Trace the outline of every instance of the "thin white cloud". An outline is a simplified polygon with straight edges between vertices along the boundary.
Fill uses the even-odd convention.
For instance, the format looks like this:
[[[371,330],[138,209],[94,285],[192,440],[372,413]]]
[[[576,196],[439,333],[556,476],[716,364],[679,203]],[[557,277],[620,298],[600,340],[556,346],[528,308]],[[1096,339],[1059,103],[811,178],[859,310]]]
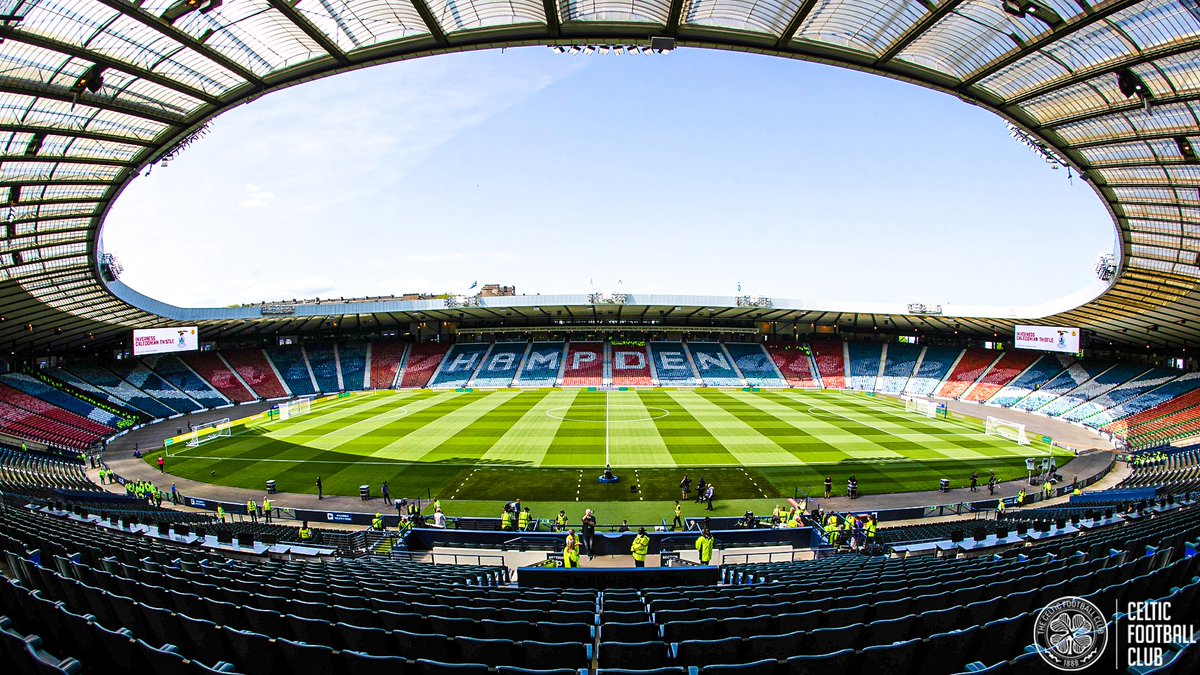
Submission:
[[[238,201],[238,206],[244,209],[254,209],[263,208],[269,205],[276,197],[274,193],[264,190],[258,186],[253,184],[246,184],[244,187],[243,197]]]
[[[514,258],[510,253],[498,252],[489,252],[469,253],[459,252],[410,255],[405,255],[405,260],[412,262],[430,263],[463,261],[474,259],[501,259],[510,260]]]

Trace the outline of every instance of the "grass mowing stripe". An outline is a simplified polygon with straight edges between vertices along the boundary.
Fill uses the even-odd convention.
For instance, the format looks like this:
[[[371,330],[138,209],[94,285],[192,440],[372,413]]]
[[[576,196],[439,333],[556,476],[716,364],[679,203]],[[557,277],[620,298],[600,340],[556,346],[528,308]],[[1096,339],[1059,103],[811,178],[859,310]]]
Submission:
[[[805,397],[790,396],[779,392],[762,392],[758,395],[767,401],[778,404],[798,412],[812,420],[812,428],[823,437],[835,441],[837,449],[852,459],[868,460],[893,457],[897,454],[904,454],[902,450],[892,447],[890,443],[891,435],[885,433],[881,435],[874,429],[855,420],[827,412],[816,404],[830,405],[830,400],[820,400],[826,397],[816,397],[816,402]]]
[[[779,465],[794,462],[796,458],[773,440],[763,435],[732,413],[693,391],[676,391],[668,393],[676,402],[690,410],[694,418],[742,465]]]
[[[395,424],[404,418],[434,406],[453,401],[457,395],[451,392],[424,397],[411,403],[403,401],[407,405],[397,405],[385,412],[367,416],[350,424],[328,423],[311,431],[319,436],[305,442],[306,445],[323,450],[353,450],[356,441],[365,438],[371,438],[386,428]],[[379,438],[373,443],[377,448]]]
[[[619,467],[633,466],[648,467],[676,467],[676,461],[658,430],[656,419],[669,417],[669,410],[646,404],[638,391],[606,393],[610,458],[611,465]]]
[[[698,467],[737,466],[737,459],[712,436],[695,418],[687,408],[668,395],[666,391],[650,390],[642,390],[637,393],[645,406],[661,408],[670,414],[667,416],[653,420],[657,431],[678,466],[685,467]]]
[[[768,398],[759,393],[744,398],[723,394],[732,400],[740,400],[743,406],[751,407],[776,423],[756,424],[756,428],[770,428],[774,438],[788,435],[799,440],[793,443],[780,443],[801,462],[816,463],[834,463],[849,459],[851,455],[826,439],[844,440],[849,434],[835,425],[816,419],[811,415]],[[880,447],[878,456],[892,458],[899,454]]]
[[[481,462],[489,464],[518,464],[540,466],[547,451],[554,442],[562,420],[552,415],[556,408],[567,409],[577,396],[578,390],[552,390],[534,405],[501,436],[481,457]]]
[[[354,417],[365,419],[372,416],[375,410],[381,408],[392,408],[400,402],[412,397],[412,393],[374,395],[368,394],[362,397],[352,397],[344,400],[353,401],[352,405],[334,407],[330,406],[321,407],[315,412],[301,418],[269,423],[262,425],[273,439],[288,439],[294,436],[308,434],[317,428]]]
[[[484,394],[458,394],[457,408],[413,429],[401,437],[371,452],[372,456],[389,458],[401,461],[444,461],[461,459],[463,463],[471,463],[483,454],[483,449],[469,450],[457,443],[453,444],[454,450],[437,452],[439,446],[455,438],[466,429],[479,421],[511,399],[519,395],[517,391],[498,391]],[[462,458],[452,456],[455,452],[463,452]]]

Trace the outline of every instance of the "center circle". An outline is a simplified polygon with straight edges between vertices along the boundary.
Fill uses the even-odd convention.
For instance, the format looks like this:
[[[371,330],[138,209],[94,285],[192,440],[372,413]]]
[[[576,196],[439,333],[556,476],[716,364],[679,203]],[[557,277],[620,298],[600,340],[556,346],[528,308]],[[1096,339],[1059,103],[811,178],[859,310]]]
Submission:
[[[667,417],[670,413],[666,409],[650,406],[606,406],[602,404],[584,404],[572,406],[563,406],[552,408],[546,411],[547,416],[561,421],[585,423],[613,424],[651,421]],[[607,410],[607,415],[602,419],[585,419],[569,416],[565,413],[570,411],[591,410]],[[634,410],[638,412],[644,412],[646,416],[627,419],[612,419],[613,411]],[[656,411],[661,414],[655,414],[651,411]]]

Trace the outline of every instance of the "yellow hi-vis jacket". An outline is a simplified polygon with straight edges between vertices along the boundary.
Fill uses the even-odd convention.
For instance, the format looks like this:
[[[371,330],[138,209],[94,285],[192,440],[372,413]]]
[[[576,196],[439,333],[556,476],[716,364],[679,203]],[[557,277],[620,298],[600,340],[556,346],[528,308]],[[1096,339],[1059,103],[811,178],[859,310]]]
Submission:
[[[528,527],[530,518],[530,514],[525,511],[520,511],[518,518],[518,526],[521,531],[525,531]]]
[[[639,534],[634,539],[631,546],[631,553],[636,561],[644,562],[647,556],[649,543],[650,540],[648,536]]]
[[[712,560],[713,550],[713,543],[714,541],[712,537],[706,537],[702,535],[696,540],[695,547],[699,553],[701,564],[707,564]]]

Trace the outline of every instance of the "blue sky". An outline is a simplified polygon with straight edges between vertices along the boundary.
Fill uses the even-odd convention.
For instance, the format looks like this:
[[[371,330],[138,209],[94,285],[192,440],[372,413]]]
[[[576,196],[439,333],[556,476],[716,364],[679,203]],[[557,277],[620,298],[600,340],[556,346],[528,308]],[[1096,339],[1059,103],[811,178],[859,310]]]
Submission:
[[[861,73],[778,58],[684,48],[663,56],[562,56],[542,47],[444,56],[382,66],[302,85],[264,97],[214,120],[210,134],[168,165],[134,181],[116,203],[103,230],[106,248],[122,260],[128,285],[174,305],[208,306],[304,297],[345,297],[421,291],[462,293],[474,281],[515,285],[521,294],[608,291],[734,295],[739,281],[747,294],[806,299],[1023,306],[1059,298],[1092,282],[1096,256],[1113,248],[1112,221],[1089,185],[1055,170],[1010,137],[1002,119],[943,94]]]

